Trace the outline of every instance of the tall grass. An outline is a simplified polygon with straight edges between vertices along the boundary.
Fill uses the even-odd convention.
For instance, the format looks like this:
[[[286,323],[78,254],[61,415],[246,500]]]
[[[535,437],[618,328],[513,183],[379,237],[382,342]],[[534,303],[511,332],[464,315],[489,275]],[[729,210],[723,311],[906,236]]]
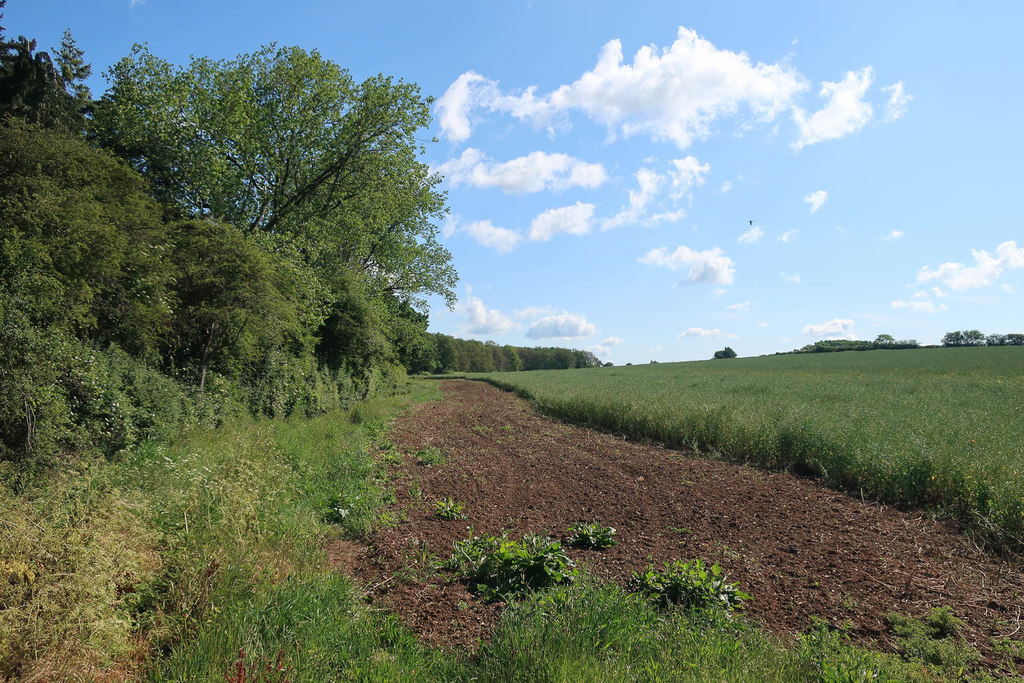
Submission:
[[[688,447],[737,461],[812,472],[832,486],[900,505],[938,509],[955,516],[995,547],[1024,553],[1024,348],[937,349],[799,355],[581,370],[490,374],[485,379],[533,399],[542,411],[565,420],[676,447]]]

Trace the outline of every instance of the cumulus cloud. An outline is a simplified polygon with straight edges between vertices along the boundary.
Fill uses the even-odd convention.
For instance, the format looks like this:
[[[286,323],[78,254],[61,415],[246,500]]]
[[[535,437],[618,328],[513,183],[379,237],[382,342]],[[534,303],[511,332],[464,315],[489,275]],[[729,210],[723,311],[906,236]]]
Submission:
[[[829,339],[855,339],[856,337],[853,332],[854,322],[852,319],[841,319],[837,318],[826,322],[818,324],[812,324],[805,326],[802,330],[803,334],[815,337]]]
[[[892,230],[884,239],[887,241],[891,241],[899,239],[905,236],[904,232],[897,230]]]
[[[937,306],[931,301],[893,301],[891,304],[892,308],[899,309],[906,309],[913,312],[924,313],[933,313],[946,310],[948,308],[944,303]]]
[[[480,244],[487,247],[495,249],[498,253],[508,253],[515,249],[522,239],[522,235],[517,231],[495,226],[488,219],[471,223],[462,230]]]
[[[456,304],[455,310],[465,315],[468,323],[462,328],[464,333],[476,335],[501,335],[511,330],[516,325],[510,318],[502,314],[496,309],[489,309],[479,297],[469,296],[464,300]]]
[[[751,305],[749,301],[734,304],[726,307],[726,310],[734,311],[739,312],[745,312],[749,310]]]
[[[557,309],[550,307],[527,307],[527,308],[514,311],[513,315],[517,319],[535,319],[544,316],[551,315],[557,313]]]
[[[710,171],[710,165],[706,163],[701,164],[693,155],[678,159],[672,160],[669,174],[671,178],[671,197],[677,200],[690,195],[694,187],[702,185],[705,180],[704,176]]]
[[[611,336],[601,341],[601,343],[610,346],[617,346],[623,344],[624,340],[615,336]]]
[[[799,232],[796,230],[790,230],[783,233],[777,238],[779,242],[787,243]]]
[[[559,232],[563,232],[576,235],[583,235],[590,232],[593,213],[595,208],[593,204],[578,202],[574,205],[547,210],[536,217],[531,223],[529,231],[529,238],[534,241],[547,241]]]
[[[884,87],[883,92],[889,93],[889,98],[886,104],[886,121],[890,122],[900,119],[905,115],[909,103],[913,98],[909,95],[905,93],[902,80],[889,86]]]
[[[537,192],[549,189],[562,190],[574,187],[596,188],[608,180],[603,165],[584,162],[565,154],[550,154],[539,151],[502,163],[494,162],[478,149],[468,148],[458,157],[431,168],[444,176],[454,188],[464,183],[477,188],[495,187],[508,194],[516,194]]]
[[[663,181],[664,177],[652,170],[642,167],[636,174],[638,189],[629,191],[629,205],[622,208],[619,213],[605,221],[601,227],[602,232],[624,225],[638,222],[645,213],[647,204],[656,196]]]
[[[678,270],[684,267],[690,267],[685,282],[729,285],[733,283],[735,269],[733,261],[717,247],[706,251],[694,251],[685,246],[679,246],[671,253],[664,247],[653,249],[644,256],[637,259],[640,263]]]
[[[473,108],[483,108],[489,111],[505,111],[521,120],[535,117],[548,108],[546,104],[536,99],[534,95],[535,89],[531,88],[520,94],[506,94],[501,92],[496,82],[472,71],[468,71],[459,76],[436,102],[435,107],[442,133],[449,139],[455,142],[460,142],[470,138],[472,126],[469,116]]]
[[[869,122],[873,115],[873,108],[862,99],[875,78],[872,67],[866,67],[858,72],[848,71],[841,82],[823,82],[819,93],[820,97],[828,97],[829,101],[822,109],[809,116],[799,107],[793,107],[793,117],[800,130],[800,138],[791,145],[797,150],[809,145],[828,140],[837,139],[860,130]]]
[[[956,262],[941,263],[936,269],[931,269],[926,266],[920,269],[917,276],[917,282],[940,281],[954,291],[962,291],[984,287],[993,284],[1003,271],[1016,269],[1024,267],[1024,248],[1018,248],[1015,241],[1008,241],[999,245],[994,256],[983,250],[971,250],[975,263],[971,266]]]
[[[780,277],[785,281],[792,284],[798,284],[801,282],[801,278],[799,274],[788,274],[784,272],[780,272]]]
[[[804,202],[810,204],[810,213],[812,214],[819,210],[826,201],[828,197],[828,191],[820,190],[812,193],[804,198]]]
[[[593,335],[596,330],[595,326],[587,321],[584,316],[570,313],[547,316],[535,321],[526,332],[526,336],[533,339],[549,339],[553,338],[568,339],[576,339],[583,338]]]
[[[720,187],[720,192],[723,194],[728,193],[732,189],[732,185],[731,181],[724,181]]]
[[[692,337],[719,337],[724,334],[722,330],[716,328],[712,329],[708,329],[697,327],[693,328],[690,328],[678,335],[677,338]]]
[[[743,243],[756,243],[761,239],[764,234],[763,230],[757,226],[753,226],[738,238],[738,242]]]
[[[609,136],[647,135],[655,139],[673,141],[681,150],[711,133],[711,125],[718,117],[748,111],[755,121],[768,122],[790,107],[795,96],[807,88],[805,79],[786,63],[753,64],[746,54],[719,49],[691,29],[679,27],[676,40],[670,47],[644,46],[637,51],[630,64],[625,62],[621,42],[613,39],[603,46],[595,66],[570,84],[563,85],[546,96],[537,96],[534,87],[512,96],[501,92],[496,83],[470,71],[462,74],[436,103],[442,134],[454,141],[466,140],[471,132],[470,112],[474,107],[503,112],[547,126],[556,115],[579,110],[608,129]]]

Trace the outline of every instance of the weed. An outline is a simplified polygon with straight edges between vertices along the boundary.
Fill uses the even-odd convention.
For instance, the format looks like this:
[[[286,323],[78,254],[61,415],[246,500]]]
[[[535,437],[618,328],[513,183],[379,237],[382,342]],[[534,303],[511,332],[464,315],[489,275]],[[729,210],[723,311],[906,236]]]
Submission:
[[[886,615],[885,620],[890,629],[897,637],[900,652],[906,659],[917,659],[936,666],[956,670],[963,670],[979,661],[979,653],[961,637],[963,622],[955,616],[949,606],[931,609],[924,618],[918,619],[893,613]]]
[[[459,520],[466,519],[466,515],[464,514],[465,506],[463,502],[448,497],[440,500],[435,501],[435,508],[437,516],[446,520]]]
[[[419,464],[426,466],[445,464],[446,458],[444,453],[439,449],[435,447],[430,447],[417,451],[415,455]]]
[[[418,483],[414,483],[408,487],[408,492],[409,498],[414,501],[419,501],[422,499],[423,493]]]
[[[439,566],[453,571],[475,584],[477,592],[489,600],[507,600],[530,591],[572,581],[576,578],[577,572],[572,561],[566,554],[559,541],[537,535],[527,535],[520,541],[511,540],[506,537],[474,536],[467,540],[454,542],[452,556]]]
[[[736,584],[727,582],[720,566],[716,563],[709,568],[699,558],[688,562],[677,560],[664,563],[664,569],[657,570],[650,564],[644,572],[634,572],[628,584],[630,589],[639,593],[660,606],[679,605],[689,609],[713,608],[728,611],[741,607],[743,601],[749,600],[751,596],[739,590]]]
[[[601,550],[618,544],[614,537],[616,529],[595,523],[576,522],[568,528],[570,535],[566,541],[569,546],[586,549]]]

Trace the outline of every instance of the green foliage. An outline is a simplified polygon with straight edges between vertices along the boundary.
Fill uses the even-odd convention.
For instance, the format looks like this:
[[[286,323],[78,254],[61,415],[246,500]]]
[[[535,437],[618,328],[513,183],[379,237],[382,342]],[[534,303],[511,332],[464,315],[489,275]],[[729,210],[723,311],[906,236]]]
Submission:
[[[0,119],[13,116],[34,124],[66,132],[79,132],[85,128],[87,121],[84,115],[89,107],[91,96],[84,82],[91,74],[91,68],[84,62],[83,55],[71,35],[70,30],[66,30],[59,51],[37,51],[37,42],[20,35],[17,40],[9,40],[0,34]]]
[[[730,363],[700,362],[605,368],[598,372],[574,373],[547,372],[492,375],[486,380],[533,400],[541,411],[571,422],[750,464],[814,472],[830,486],[899,505],[926,507],[957,518],[990,547],[1024,551],[1024,475],[1018,447],[1024,440],[1020,387],[1024,374],[1020,347],[1004,346],[980,349],[925,349],[889,352],[788,355],[740,359]]]
[[[428,447],[416,452],[415,455],[419,464],[426,466],[436,465],[440,465],[445,463],[447,459],[446,455],[439,449],[435,447]]]
[[[627,587],[660,606],[678,605],[688,609],[717,609],[728,611],[742,607],[742,602],[750,599],[750,595],[743,592],[734,584],[727,582],[719,563],[708,567],[698,558],[688,562],[677,560],[671,562],[665,561],[663,569],[656,569],[650,564],[643,572],[633,572]]]
[[[897,638],[901,654],[909,660],[917,660],[956,672],[962,672],[979,661],[981,655],[961,637],[963,622],[955,616],[949,607],[940,607],[931,609],[923,619],[917,619],[893,613],[886,616],[886,623]]]
[[[465,541],[453,542],[453,554],[441,567],[454,571],[474,585],[478,593],[489,600],[509,600],[526,592],[573,581],[578,572],[558,541],[536,535],[527,535],[520,542],[505,537],[475,536]]]
[[[727,346],[723,349],[715,352],[713,358],[716,359],[727,359],[736,358],[737,356],[736,352],[732,348]]]
[[[570,546],[579,548],[601,550],[618,544],[614,538],[616,530],[598,523],[576,522],[568,528],[569,536],[565,542]]]
[[[193,218],[207,214],[250,231],[288,237],[300,246],[304,258],[327,284],[339,269],[364,279],[373,299],[387,294],[405,302],[433,292],[453,302],[455,274],[448,253],[438,242],[436,224],[445,213],[444,196],[434,188],[440,181],[418,157],[423,152],[415,133],[430,124],[430,98],[422,98],[417,87],[379,75],[356,85],[347,71],[314,52],[271,46],[226,62],[195,57],[186,68],[176,68],[137,44],[130,55],[110,68],[111,88],[96,106],[95,131],[99,140],[145,171],[159,197],[175,204]]]
[[[445,520],[461,520],[466,519],[465,510],[465,504],[450,497],[435,501],[435,511],[438,517]]]

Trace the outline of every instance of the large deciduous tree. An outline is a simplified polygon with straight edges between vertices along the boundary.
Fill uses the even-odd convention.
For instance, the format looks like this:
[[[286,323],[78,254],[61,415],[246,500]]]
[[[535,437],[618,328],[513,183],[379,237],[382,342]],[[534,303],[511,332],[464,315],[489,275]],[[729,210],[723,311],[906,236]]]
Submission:
[[[444,194],[436,189],[440,181],[418,157],[424,150],[415,133],[429,124],[429,100],[415,86],[379,75],[357,84],[348,72],[314,52],[270,46],[227,62],[197,59],[180,69],[152,55],[144,46],[134,46],[132,53],[109,69],[110,89],[95,110],[95,133],[101,143],[121,153],[152,181],[157,195],[192,217],[208,216],[235,224],[250,233],[263,232],[294,246],[326,282],[358,275],[371,297],[385,296],[422,306],[424,294],[438,294],[452,303],[456,276],[447,251],[437,241],[437,224],[446,211]]]

